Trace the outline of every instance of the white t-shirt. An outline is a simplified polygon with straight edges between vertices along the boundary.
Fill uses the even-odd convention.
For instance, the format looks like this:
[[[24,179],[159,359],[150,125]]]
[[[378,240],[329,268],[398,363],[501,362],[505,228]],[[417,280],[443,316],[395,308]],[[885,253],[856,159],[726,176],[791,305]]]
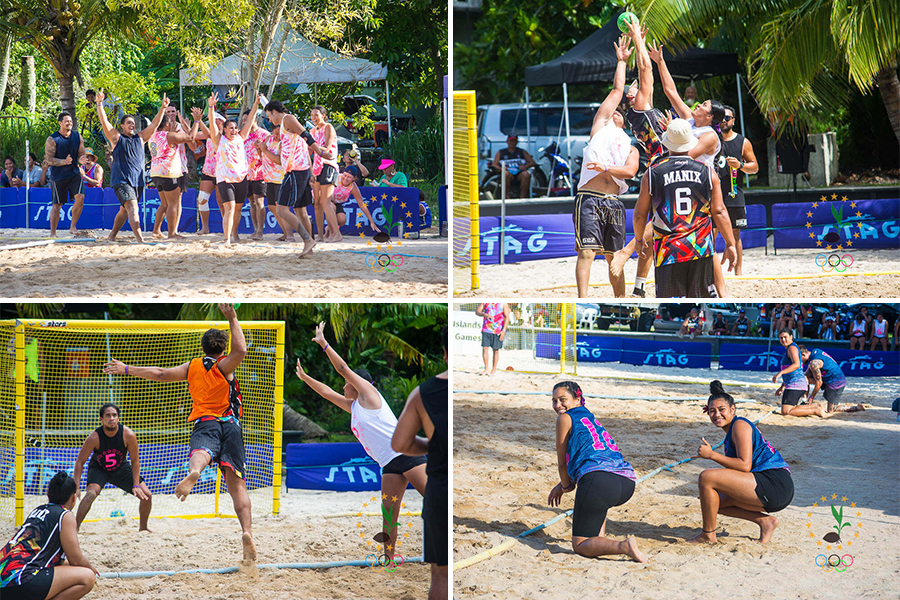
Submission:
[[[379,391],[380,408],[375,410],[363,408],[357,399],[351,404],[351,429],[370,457],[374,459],[382,468],[401,454],[391,449],[391,440],[398,423],[397,419]]]
[[[607,166],[624,166],[631,150],[630,138],[623,130],[610,121],[606,126],[602,128],[593,135],[584,150],[581,174],[578,187],[581,188],[593,179],[602,172],[584,168],[590,162],[597,162]],[[623,180],[613,177],[619,188],[619,194],[623,194],[628,190],[628,186]]]
[[[694,159],[705,164],[711,169],[715,169],[714,158],[718,153],[721,145],[721,141],[717,139],[715,151],[711,154],[705,154],[697,157]],[[710,126],[697,127],[693,118],[692,118],[687,121],[691,126],[694,137],[698,139],[706,133],[711,132],[715,134],[715,129]]]

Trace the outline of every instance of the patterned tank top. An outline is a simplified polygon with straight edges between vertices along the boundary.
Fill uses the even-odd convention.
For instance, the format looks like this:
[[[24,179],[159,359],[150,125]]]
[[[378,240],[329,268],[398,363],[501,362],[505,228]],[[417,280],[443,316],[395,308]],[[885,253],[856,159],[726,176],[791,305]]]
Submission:
[[[206,139],[206,155],[202,173],[210,177],[216,177],[216,150],[210,139]]]
[[[336,134],[332,144],[326,148],[325,145],[326,132],[328,128],[327,124],[319,128],[314,128],[311,133],[319,146],[332,152],[332,156],[337,157],[337,152],[338,148],[336,138]],[[324,164],[333,166],[336,169],[338,169],[338,164],[336,158],[332,159],[326,159],[315,153],[313,165],[313,175],[318,176],[321,172]]]
[[[789,466],[777,450],[772,447],[765,439],[759,430],[752,422],[745,418],[735,416],[724,441],[725,456],[732,458],[737,458],[737,452],[732,440],[732,433],[735,423],[742,420],[752,427],[752,443],[751,472],[757,472],[774,469],[785,469],[790,472]]]
[[[247,165],[246,154],[244,148],[244,141],[240,134],[236,134],[232,140],[228,140],[224,135],[220,136],[216,159],[216,177],[217,183],[238,183],[244,180],[247,176],[248,170]]]
[[[265,140],[268,134],[261,128],[257,127],[254,131],[250,132],[247,139],[244,144],[248,169],[248,179],[251,181],[259,181],[264,179],[264,176],[261,158],[255,146],[255,140]]]
[[[170,178],[180,178],[183,172],[180,152],[178,148],[170,145],[167,140],[167,131],[157,131],[152,135],[148,145],[151,156],[151,164],[150,175],[155,177]]]
[[[791,372],[782,375],[782,379],[785,389],[795,389],[808,390],[808,385],[802,367],[801,361],[801,367]],[[793,364],[789,352],[790,347],[796,349],[798,358],[800,356],[799,349],[796,343],[791,343],[785,350],[781,365],[782,369]]]
[[[281,164],[274,163],[267,155],[261,156],[263,176],[263,180],[267,183],[281,184],[284,178],[285,170]],[[276,155],[280,155],[281,151],[281,139],[273,134],[267,134],[265,141],[266,146],[269,151]]]
[[[334,188],[333,196],[333,200],[338,203],[343,203],[347,201],[351,195],[352,189],[355,184],[353,183],[348,187],[344,187],[341,182],[339,178]]]
[[[309,147],[305,140],[299,135],[289,132],[286,128],[282,127],[281,138],[282,148],[281,152],[282,164],[286,172],[290,171],[305,170],[310,168]]]
[[[576,407],[565,412],[573,420],[567,446],[567,471],[571,479],[576,482],[587,473],[595,471],[605,471],[635,480],[635,474],[633,468],[624,458],[611,436],[589,410],[583,407]]]
[[[820,370],[822,376],[822,380],[826,387],[833,389],[837,389],[846,386],[846,379],[838,363],[828,354],[820,349],[815,349],[811,351],[810,362],[814,360],[818,360],[822,361],[823,365]]]
[[[503,331],[503,327],[505,322],[505,316],[502,303],[485,303],[483,311],[484,314],[482,332],[495,334],[499,334]]]
[[[97,163],[94,163],[90,170],[85,172],[88,178],[95,179],[95,174]],[[91,185],[85,182],[85,187],[92,188],[99,188],[100,186]]]
[[[709,168],[685,155],[671,156],[658,159],[647,172],[652,208],[653,237],[657,267],[713,256],[712,222],[709,209],[712,188]]]

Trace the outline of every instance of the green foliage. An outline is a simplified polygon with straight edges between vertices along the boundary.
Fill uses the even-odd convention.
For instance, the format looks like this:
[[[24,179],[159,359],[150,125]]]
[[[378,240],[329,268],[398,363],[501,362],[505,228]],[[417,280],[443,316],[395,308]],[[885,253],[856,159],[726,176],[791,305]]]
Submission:
[[[115,102],[124,110],[125,114],[131,114],[158,110],[159,98],[158,87],[152,75],[145,76],[135,72],[104,72],[93,78],[92,82],[95,90],[104,90],[109,98],[115,98]],[[96,110],[85,103],[79,103],[77,107],[78,119],[82,121]],[[107,114],[112,117],[108,109]]]
[[[52,132],[58,129],[58,124],[55,116],[47,114],[30,114],[17,104],[9,104],[0,114],[0,156],[12,155],[15,159],[20,168],[24,168],[22,162],[25,156],[26,140],[30,143],[30,151],[35,153],[39,162],[43,159],[44,147],[46,139]],[[28,125],[24,119],[7,119],[3,116],[16,116],[28,118]]]
[[[436,198],[436,189],[444,181],[444,140],[441,113],[436,113],[428,123],[420,124],[392,136],[384,146],[385,154],[397,162],[399,170],[407,174],[411,184],[424,190],[428,198]]]

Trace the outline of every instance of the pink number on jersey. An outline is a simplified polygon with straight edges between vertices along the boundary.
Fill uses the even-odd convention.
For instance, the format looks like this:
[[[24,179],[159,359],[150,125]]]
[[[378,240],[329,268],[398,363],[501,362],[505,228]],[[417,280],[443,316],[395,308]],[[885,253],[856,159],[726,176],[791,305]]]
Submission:
[[[592,437],[593,441],[593,449],[598,450],[604,450],[605,448],[604,444],[600,440],[600,436],[597,432],[593,424],[587,417],[582,417],[581,422],[589,431]]]

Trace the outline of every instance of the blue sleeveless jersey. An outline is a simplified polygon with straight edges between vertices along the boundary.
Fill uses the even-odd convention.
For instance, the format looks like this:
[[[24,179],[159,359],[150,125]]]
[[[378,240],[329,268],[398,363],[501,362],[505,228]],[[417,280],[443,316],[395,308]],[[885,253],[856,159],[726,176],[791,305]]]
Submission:
[[[824,351],[821,349],[815,349],[811,351],[810,362],[813,360],[820,360],[824,363],[821,369],[822,379],[825,386],[832,389],[843,388],[846,384],[846,379],[838,363]]]
[[[565,412],[573,419],[567,449],[567,470],[571,479],[576,482],[586,473],[602,470],[623,476],[635,480],[634,469],[623,457],[614,441],[605,429],[589,410],[583,407],[578,407]]]
[[[784,460],[778,451],[773,448],[764,438],[756,426],[750,421],[743,417],[735,417],[724,441],[725,455],[732,458],[737,458],[736,450],[732,442],[731,435],[735,423],[740,420],[749,423],[752,429],[752,455],[751,472],[757,472],[767,470],[782,468],[790,470],[788,465]]]
[[[807,390],[808,386],[803,369],[801,360],[801,367],[791,372],[782,375],[782,379],[785,389],[798,389]],[[796,343],[793,343],[785,349],[785,354],[782,359],[781,366],[782,368],[790,366],[792,363],[788,350],[792,347],[796,349],[799,357],[799,348]]]

